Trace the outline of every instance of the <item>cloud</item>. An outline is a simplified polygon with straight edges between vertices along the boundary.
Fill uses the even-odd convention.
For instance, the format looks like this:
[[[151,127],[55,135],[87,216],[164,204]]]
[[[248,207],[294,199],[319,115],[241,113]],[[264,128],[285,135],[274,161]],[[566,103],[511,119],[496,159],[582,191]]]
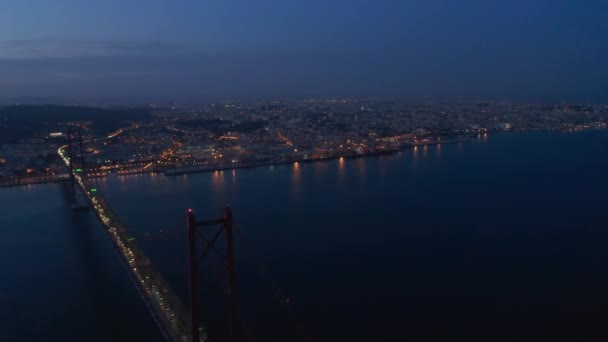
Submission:
[[[71,40],[47,38],[31,38],[27,39],[15,39],[0,41],[0,58],[14,58],[33,59],[55,57],[69,57],[113,56],[130,55],[161,55],[192,52],[193,49],[185,45],[167,41],[157,40]]]
[[[26,48],[38,45],[42,43],[43,43],[43,41],[39,39],[11,39],[13,40],[8,40],[0,42],[0,46],[4,48]]]
[[[147,41],[101,41],[96,43],[104,47],[109,50],[115,51],[136,52],[147,52],[154,51],[173,50],[182,51],[186,49],[186,47],[181,45],[170,42],[157,40],[151,40]]]

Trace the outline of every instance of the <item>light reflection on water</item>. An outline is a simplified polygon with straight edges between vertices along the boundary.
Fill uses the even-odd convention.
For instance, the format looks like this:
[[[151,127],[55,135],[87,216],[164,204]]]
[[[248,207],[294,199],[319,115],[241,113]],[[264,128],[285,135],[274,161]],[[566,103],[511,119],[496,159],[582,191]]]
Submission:
[[[301,177],[300,163],[296,161],[297,162],[294,162],[292,166],[292,170],[291,174],[292,174],[291,182],[292,186],[292,191],[295,193],[299,193],[300,191]]]
[[[224,191],[224,173],[225,172],[217,170],[213,172],[212,179],[212,185],[214,192],[218,194],[222,194]]]
[[[364,182],[366,177],[366,172],[367,160],[364,158],[357,158],[355,161],[355,165],[357,170],[357,174],[359,178],[360,181]]]
[[[234,168],[231,172],[231,183],[233,187],[234,188],[237,184],[237,170],[235,169]]]
[[[150,177],[151,183],[156,184],[159,182],[159,177],[157,173],[156,172],[152,172],[151,174],[150,172]]]
[[[345,175],[345,159],[344,157],[340,157],[338,161],[338,165],[337,170],[338,171],[337,176],[337,183],[341,189],[344,185]]]

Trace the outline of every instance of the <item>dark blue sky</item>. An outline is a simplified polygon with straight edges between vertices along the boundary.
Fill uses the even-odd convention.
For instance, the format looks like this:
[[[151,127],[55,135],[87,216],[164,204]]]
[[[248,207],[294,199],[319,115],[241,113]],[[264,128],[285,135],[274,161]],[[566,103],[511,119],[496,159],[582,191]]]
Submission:
[[[164,0],[91,0],[3,0],[0,6],[0,97],[47,96],[79,98],[150,98],[157,97],[182,99],[335,96],[394,97],[417,100],[484,99],[547,102],[608,102],[608,1],[562,0],[442,0],[305,0],[198,0],[194,1]]]

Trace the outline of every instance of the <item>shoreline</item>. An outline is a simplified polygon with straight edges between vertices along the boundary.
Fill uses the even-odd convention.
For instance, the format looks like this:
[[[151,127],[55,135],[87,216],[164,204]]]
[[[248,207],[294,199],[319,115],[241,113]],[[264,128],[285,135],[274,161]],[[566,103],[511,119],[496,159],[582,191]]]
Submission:
[[[373,152],[356,155],[340,156],[321,158],[272,162],[263,162],[244,165],[216,167],[195,167],[182,170],[173,171],[167,170],[140,172],[131,174],[156,173],[160,173],[168,177],[199,173],[202,173],[251,168],[275,165],[284,165],[296,163],[306,163],[335,160],[342,158],[347,159],[356,159],[397,153],[420,146],[434,146],[444,144],[451,144],[465,142],[470,142],[475,139],[480,135],[483,136],[483,134],[478,134],[467,137],[463,137],[444,140],[446,141],[434,141],[421,144],[411,145],[399,148]],[[493,131],[487,132],[484,134],[510,134],[532,132],[557,132],[573,133],[591,130],[605,130],[605,127],[588,127],[576,130],[559,128],[551,128],[525,129],[506,131]]]
[[[467,137],[458,137],[441,141],[434,141],[392,149],[367,153],[356,155],[339,156],[322,158],[283,161],[275,162],[263,162],[244,165],[215,167],[194,167],[181,170],[171,171],[173,169],[159,170],[152,170],[144,172],[136,172],[124,174],[119,176],[155,173],[169,177],[200,173],[205,173],[219,171],[254,168],[263,166],[282,165],[297,163],[307,163],[337,160],[341,158],[348,159],[357,159],[382,155],[388,155],[404,151],[419,146],[434,146],[444,144],[450,144],[466,142],[470,142],[477,138],[480,134],[475,134]],[[505,131],[494,131],[486,132],[486,134],[508,134],[532,132],[557,132],[571,133],[582,132],[590,130],[605,130],[605,127],[588,127],[576,130],[561,128],[550,128],[524,129]]]
[[[69,181],[69,175],[65,174],[61,175],[44,177],[37,177],[17,179],[5,181],[0,181],[0,188],[18,187],[23,186],[42,184],[53,183],[57,183],[67,181]]]
[[[184,170],[170,171],[173,169],[159,170],[152,170],[141,172],[127,172],[123,174],[116,174],[119,176],[126,176],[155,173],[169,177],[200,173],[252,168],[276,165],[284,165],[296,163],[307,163],[337,160],[341,158],[348,159],[358,159],[383,155],[388,155],[400,152],[420,146],[434,146],[444,144],[452,144],[473,141],[478,135],[473,136],[449,139],[442,141],[433,141],[420,144],[405,146],[404,147],[371,152],[357,155],[335,156],[330,157],[272,162],[267,161],[243,165],[233,165],[218,167],[197,167],[182,169]],[[0,181],[0,188],[6,188],[42,184],[66,182],[70,178],[66,175],[59,175],[54,177],[45,177],[41,179],[31,178],[25,178],[17,180],[4,181]],[[558,128],[550,129],[525,129],[509,131],[500,131],[488,132],[488,134],[508,134],[532,132],[553,132],[557,131],[561,132],[570,133],[582,132],[590,130],[603,130],[608,129],[601,127],[591,127],[577,130],[570,130]],[[99,176],[90,178],[103,178]],[[103,176],[106,177],[110,174]]]
[[[298,160],[294,160],[274,162],[265,162],[234,166],[214,167],[205,167],[188,169],[173,171],[163,171],[157,172],[169,177],[191,174],[241,169],[261,167],[263,166],[284,165],[296,163],[309,163],[336,160],[341,158],[346,159],[358,159],[376,156],[393,154],[397,153],[420,146],[434,146],[444,144],[452,144],[472,141],[475,137],[469,137],[467,138],[463,138],[451,139],[443,141],[434,141],[421,144],[412,145],[400,148],[371,152],[358,155],[336,156],[321,158],[314,158]]]

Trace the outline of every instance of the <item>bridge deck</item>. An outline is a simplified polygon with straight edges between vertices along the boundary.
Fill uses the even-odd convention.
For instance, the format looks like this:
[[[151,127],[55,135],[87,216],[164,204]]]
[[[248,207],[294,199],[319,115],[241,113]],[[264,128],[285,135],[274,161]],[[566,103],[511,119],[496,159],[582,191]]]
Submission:
[[[113,211],[106,201],[101,192],[92,185],[86,177],[82,177],[80,173],[75,173],[74,176],[90,204],[93,210],[110,237],[139,292],[165,337],[168,341],[183,342],[188,341],[188,312],[159,272],[154,269],[150,261],[136,244],[128,228]],[[207,341],[207,334],[202,330],[200,341]],[[63,155],[60,148],[59,153],[67,165],[70,161]]]

